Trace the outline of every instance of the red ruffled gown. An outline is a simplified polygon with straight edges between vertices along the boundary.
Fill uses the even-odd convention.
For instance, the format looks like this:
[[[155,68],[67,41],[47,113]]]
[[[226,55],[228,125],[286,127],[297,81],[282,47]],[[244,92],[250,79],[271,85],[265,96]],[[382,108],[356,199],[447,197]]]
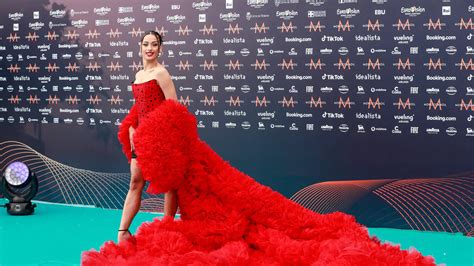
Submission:
[[[396,246],[381,243],[378,239],[369,237],[367,229],[355,221],[354,217],[339,212],[325,215],[312,212],[291,201],[269,188],[258,183],[226,162],[198,137],[195,117],[182,105],[172,100],[166,100],[156,80],[132,85],[136,102],[120,126],[118,136],[127,157],[131,158],[128,128],[133,125],[136,129],[134,140],[138,163],[146,180],[150,182],[147,193],[162,193],[173,189],[177,190],[182,220],[174,221],[167,219],[144,223],[138,229],[133,239],[122,242],[118,245],[111,241],[106,242],[98,251],[93,250],[82,253],[82,265],[274,265],[434,265],[433,257],[425,257],[415,250],[405,251]]]

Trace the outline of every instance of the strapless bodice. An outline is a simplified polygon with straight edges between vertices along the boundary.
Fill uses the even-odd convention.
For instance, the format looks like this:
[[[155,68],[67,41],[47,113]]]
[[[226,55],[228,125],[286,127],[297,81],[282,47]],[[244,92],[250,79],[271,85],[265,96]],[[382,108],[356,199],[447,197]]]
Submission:
[[[143,118],[151,111],[158,106],[165,100],[165,96],[161,88],[156,79],[153,79],[146,82],[136,84],[132,83],[132,89],[135,100],[135,104],[138,111],[138,123]]]

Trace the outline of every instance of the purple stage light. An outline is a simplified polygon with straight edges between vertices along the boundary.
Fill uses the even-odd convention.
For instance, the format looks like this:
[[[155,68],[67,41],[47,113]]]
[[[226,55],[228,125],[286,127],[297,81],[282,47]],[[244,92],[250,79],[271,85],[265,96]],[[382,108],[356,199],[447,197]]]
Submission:
[[[24,163],[20,162],[13,162],[6,168],[5,172],[5,176],[6,180],[10,185],[14,186],[18,186],[26,182],[28,178],[30,173],[28,168]]]

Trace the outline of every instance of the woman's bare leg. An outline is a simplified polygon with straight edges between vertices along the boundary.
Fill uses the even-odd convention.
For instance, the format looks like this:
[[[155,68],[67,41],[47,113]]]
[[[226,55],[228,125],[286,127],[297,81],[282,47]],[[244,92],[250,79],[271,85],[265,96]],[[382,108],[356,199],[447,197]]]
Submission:
[[[123,209],[122,216],[119,229],[128,229],[140,208],[142,192],[145,184],[140,168],[138,166],[136,159],[131,159],[131,174],[130,185],[129,190],[126,197]],[[118,231],[118,242],[129,238],[131,235],[128,231]]]
[[[164,215],[167,216],[171,216],[174,220],[175,215],[177,211],[178,203],[177,192],[174,190],[172,190],[165,193],[164,210]]]

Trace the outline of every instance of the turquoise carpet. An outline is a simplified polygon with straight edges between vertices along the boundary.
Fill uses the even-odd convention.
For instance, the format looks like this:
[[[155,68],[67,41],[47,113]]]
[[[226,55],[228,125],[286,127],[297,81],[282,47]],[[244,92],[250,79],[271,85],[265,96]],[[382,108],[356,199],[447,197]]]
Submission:
[[[34,202],[38,205],[33,216],[12,216],[7,214],[6,209],[0,207],[0,265],[80,265],[80,256],[82,251],[93,249],[99,249],[103,242],[116,239],[118,225],[121,215],[121,210],[112,210],[97,208],[71,206]],[[369,228],[369,234],[376,235],[379,239],[395,244],[400,244],[403,250],[414,247],[425,255],[432,255],[435,259],[437,264],[456,265],[474,265],[474,245],[473,238],[466,237],[461,234],[426,232],[407,230]],[[145,213],[139,213],[131,227],[132,233],[143,221],[151,221],[161,214]],[[6,203],[5,199],[0,199],[0,206]]]

